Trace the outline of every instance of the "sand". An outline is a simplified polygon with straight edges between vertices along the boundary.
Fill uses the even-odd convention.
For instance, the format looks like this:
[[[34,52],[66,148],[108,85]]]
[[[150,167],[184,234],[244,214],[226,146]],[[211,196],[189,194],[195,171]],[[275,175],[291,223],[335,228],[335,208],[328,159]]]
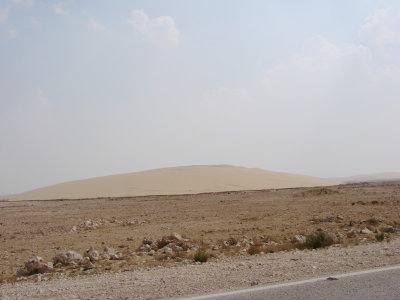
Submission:
[[[256,168],[248,168],[225,165],[217,165],[213,166],[190,166],[167,168],[87,179],[62,183],[29,191],[24,193],[8,196],[8,200],[39,200],[62,199],[79,199],[105,197],[122,197],[156,195],[191,194],[214,192],[250,190],[258,190],[276,188],[311,187],[337,185],[337,181],[315,177],[268,171]]]
[[[348,177],[332,178],[334,180],[339,181],[344,183],[348,183],[369,182],[374,182],[395,181],[399,181],[400,179],[400,172],[393,172],[389,173],[382,173],[370,174],[356,175]]]

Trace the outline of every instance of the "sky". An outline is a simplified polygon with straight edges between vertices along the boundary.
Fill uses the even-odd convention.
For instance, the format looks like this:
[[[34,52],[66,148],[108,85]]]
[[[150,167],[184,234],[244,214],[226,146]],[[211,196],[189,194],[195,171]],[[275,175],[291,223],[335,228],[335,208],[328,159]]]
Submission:
[[[400,171],[400,6],[399,1],[357,0],[310,0],[306,1],[168,0],[137,1],[73,0],[57,1],[41,0],[0,0],[0,195],[20,192],[65,181],[172,166],[214,164],[227,164],[323,177],[332,177],[371,173]]]

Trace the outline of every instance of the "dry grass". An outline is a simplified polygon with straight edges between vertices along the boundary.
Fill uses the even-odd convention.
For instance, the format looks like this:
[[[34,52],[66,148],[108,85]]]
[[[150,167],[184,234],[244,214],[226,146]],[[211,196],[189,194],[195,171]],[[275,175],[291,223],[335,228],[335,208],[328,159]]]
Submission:
[[[198,250],[197,250],[193,257],[193,260],[196,262],[200,262],[202,263],[207,262],[210,257],[210,253],[205,249],[200,249]]]

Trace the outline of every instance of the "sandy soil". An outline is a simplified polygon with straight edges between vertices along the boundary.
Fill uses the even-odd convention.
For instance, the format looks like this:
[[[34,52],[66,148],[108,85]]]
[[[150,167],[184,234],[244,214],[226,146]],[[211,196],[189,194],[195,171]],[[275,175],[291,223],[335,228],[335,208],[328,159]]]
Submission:
[[[35,276],[22,277],[16,276],[17,271],[21,269],[25,261],[34,255],[42,256],[47,261],[51,261],[55,254],[63,250],[72,250],[82,253],[91,246],[100,251],[104,246],[112,246],[123,254],[123,260],[99,262],[94,269],[70,268],[44,276],[48,278],[63,278],[124,271],[133,271],[145,267],[169,266],[191,264],[194,250],[176,255],[160,255],[150,256],[136,252],[144,237],[159,238],[172,232],[177,232],[187,237],[194,246],[206,248],[218,260],[220,256],[234,256],[240,254],[248,255],[249,245],[257,243],[265,253],[295,248],[292,238],[296,235],[307,235],[320,228],[337,236],[342,246],[375,242],[375,234],[390,226],[397,230],[400,223],[400,183],[370,183],[310,188],[212,193],[193,195],[157,196],[122,198],[108,198],[88,200],[32,201],[0,202],[0,282],[11,282],[19,280],[35,281]],[[226,246],[226,242],[233,237],[239,243]],[[360,231],[368,227],[373,232],[361,235]],[[395,237],[397,233],[387,233],[386,238]]]
[[[118,197],[154,195],[194,194],[208,192],[235,191],[244,190],[256,190],[274,188],[325,186],[338,184],[338,181],[331,180],[308,176],[268,171],[265,170],[224,165],[217,165],[213,166],[190,166],[159,169],[140,172],[93,178],[63,183],[38,189],[20,194],[7,196],[11,200],[37,200],[60,199],[78,199],[104,197]]]

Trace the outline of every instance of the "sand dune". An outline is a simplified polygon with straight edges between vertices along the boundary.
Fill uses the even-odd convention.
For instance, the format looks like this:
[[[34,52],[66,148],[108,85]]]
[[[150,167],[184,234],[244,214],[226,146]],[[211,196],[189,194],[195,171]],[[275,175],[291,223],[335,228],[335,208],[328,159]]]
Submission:
[[[391,181],[395,181],[399,180],[400,182],[400,173],[398,172],[394,172],[390,173],[385,173],[367,174],[351,176],[349,177],[333,178],[333,180],[339,181],[344,183],[348,183],[369,182],[376,182]]]
[[[23,193],[9,196],[8,200],[38,200],[61,199],[75,199],[105,197],[119,197],[153,195],[190,194],[209,192],[248,190],[279,188],[304,187],[335,185],[337,181],[308,176],[268,171],[261,169],[248,168],[224,165],[214,166],[191,166],[167,168],[87,179],[62,183],[37,189]]]

